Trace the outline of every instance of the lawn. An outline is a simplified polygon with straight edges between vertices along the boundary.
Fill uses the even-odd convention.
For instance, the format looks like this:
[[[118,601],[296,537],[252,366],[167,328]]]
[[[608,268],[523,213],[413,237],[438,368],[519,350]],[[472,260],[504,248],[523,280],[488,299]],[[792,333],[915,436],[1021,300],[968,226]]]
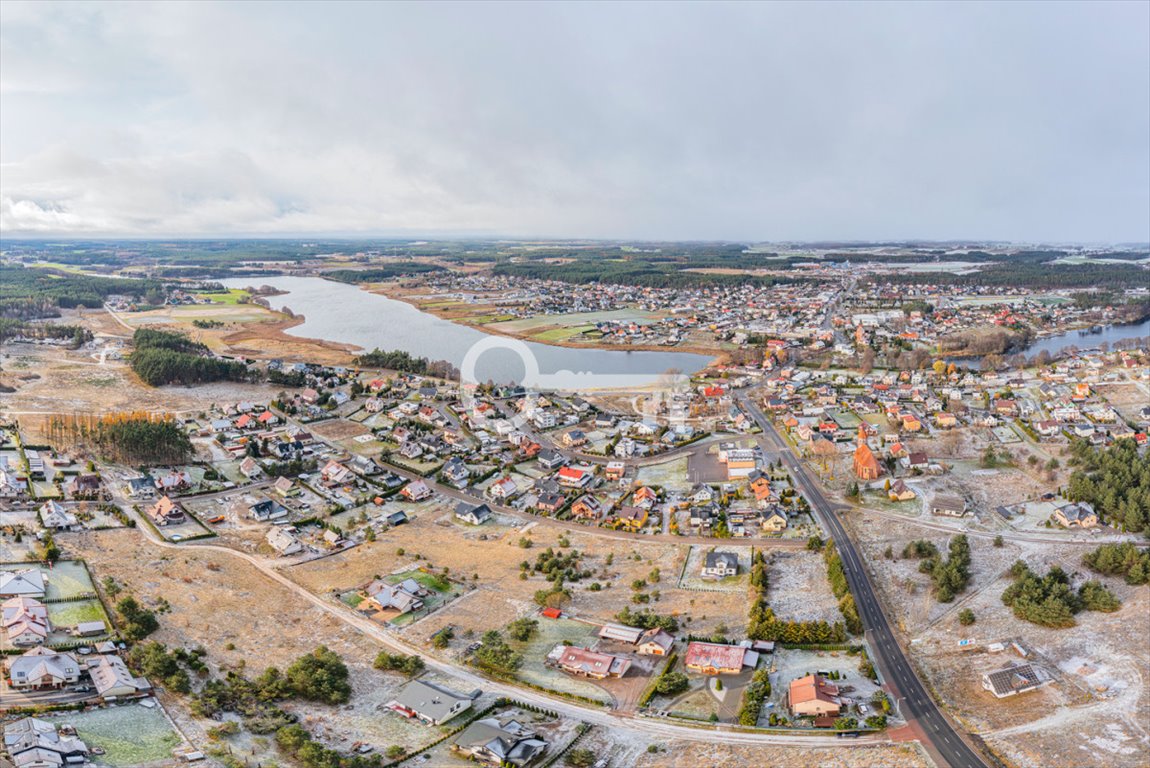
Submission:
[[[181,744],[181,739],[171,727],[165,715],[158,707],[150,709],[139,705],[128,705],[94,710],[81,714],[69,716],[69,722],[76,727],[78,736],[91,747],[99,747],[106,751],[104,755],[93,755],[93,761],[98,765],[106,765],[115,768],[126,768],[170,760],[173,748]]]
[[[583,325],[585,326],[563,327],[550,329],[536,334],[532,334],[531,338],[536,341],[543,342],[547,342],[564,341],[576,336],[580,335],[586,331],[592,330],[596,327],[592,325]]]
[[[59,600],[71,598],[86,594],[93,594],[95,590],[87,570],[81,561],[66,561],[60,560],[50,569],[42,569],[48,582],[48,586],[45,598],[49,601]]]
[[[239,304],[241,297],[248,295],[248,292],[242,289],[230,289],[224,292],[199,293],[195,294],[198,298],[207,299],[217,304],[234,305]]]
[[[47,604],[49,619],[53,627],[74,627],[83,622],[103,621],[107,627],[109,622],[101,604],[97,599],[51,603]]]

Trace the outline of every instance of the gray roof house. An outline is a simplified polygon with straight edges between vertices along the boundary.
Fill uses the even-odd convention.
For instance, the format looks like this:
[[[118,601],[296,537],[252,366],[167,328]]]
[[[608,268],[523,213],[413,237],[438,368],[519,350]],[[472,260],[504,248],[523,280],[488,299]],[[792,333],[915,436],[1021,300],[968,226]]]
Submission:
[[[392,701],[388,703],[388,707],[408,717],[414,717],[429,725],[441,725],[471,707],[474,700],[480,695],[481,691],[476,690],[466,695],[460,694],[447,688],[417,680],[413,680],[403,687]]]
[[[1037,689],[1050,682],[1049,678],[1042,674],[1029,663],[1025,663],[983,674],[983,688],[998,698],[1004,698]]]
[[[455,518],[474,525],[479,525],[491,519],[492,515],[492,511],[487,504],[473,505],[466,502],[460,502],[455,511]]]
[[[510,765],[520,768],[528,766],[547,750],[549,744],[540,738],[513,719],[503,723],[493,717],[478,720],[470,724],[453,742],[453,749],[463,755],[491,765]]]
[[[718,551],[706,552],[702,576],[719,577],[733,576],[738,574],[738,558],[734,553]]]
[[[42,572],[37,569],[23,569],[8,571],[0,571],[0,598],[17,597],[31,597],[42,598],[45,593],[45,582]]]

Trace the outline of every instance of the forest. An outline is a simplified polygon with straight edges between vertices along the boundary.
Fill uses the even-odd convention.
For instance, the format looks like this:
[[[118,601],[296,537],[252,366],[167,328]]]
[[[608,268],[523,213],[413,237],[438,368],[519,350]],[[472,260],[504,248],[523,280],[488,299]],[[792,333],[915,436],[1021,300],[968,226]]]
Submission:
[[[324,277],[341,282],[357,284],[364,283],[381,282],[395,277],[406,276],[431,272],[444,271],[444,267],[426,262],[405,261],[390,263],[361,270],[351,269],[332,270],[323,273]]]
[[[996,263],[979,271],[966,274],[939,272],[926,275],[911,272],[879,275],[870,278],[877,283],[946,285],[1049,289],[1097,288],[1120,291],[1132,286],[1145,284],[1150,274],[1140,266],[1133,264],[1088,263],[1082,264],[1055,264],[1037,261],[1011,261]]]
[[[87,445],[104,459],[123,464],[177,464],[187,460],[193,453],[189,437],[171,415],[145,412],[111,413],[100,417],[90,415],[56,415],[49,418],[44,427],[45,436],[55,445]]]
[[[377,348],[371,351],[356,357],[354,361],[356,365],[364,367],[384,369],[448,379],[458,378],[459,373],[452,364],[446,361],[431,361],[427,358],[414,356],[407,352],[395,350],[391,351],[384,351]]]
[[[493,268],[493,274],[543,280],[553,280],[576,284],[601,283],[656,288],[692,288],[708,286],[747,285],[767,287],[781,283],[810,282],[811,278],[782,278],[759,275],[733,274],[713,274],[685,271],[682,267],[687,266],[697,268],[705,265],[694,261],[681,263],[647,259],[641,260],[585,259],[566,263],[498,263]],[[734,265],[724,263],[720,266],[730,267]]]
[[[207,347],[178,333],[142,328],[136,330],[133,337],[134,349],[129,358],[130,366],[145,383],[154,386],[176,383],[184,385],[224,380],[231,381],[246,381],[253,378],[244,363],[213,358]]]
[[[163,295],[163,285],[157,281],[99,277],[37,268],[33,269],[16,266],[0,266],[0,316],[19,319],[30,319],[59,316],[59,308],[100,307],[109,295],[125,295],[141,297],[149,293]]]
[[[1067,496],[1072,500],[1090,503],[1102,519],[1109,524],[1133,532],[1150,532],[1150,454],[1140,453],[1134,440],[1126,439],[1116,441],[1104,450],[1099,450],[1084,440],[1075,440],[1071,445],[1071,462],[1075,469],[1070,479]]]

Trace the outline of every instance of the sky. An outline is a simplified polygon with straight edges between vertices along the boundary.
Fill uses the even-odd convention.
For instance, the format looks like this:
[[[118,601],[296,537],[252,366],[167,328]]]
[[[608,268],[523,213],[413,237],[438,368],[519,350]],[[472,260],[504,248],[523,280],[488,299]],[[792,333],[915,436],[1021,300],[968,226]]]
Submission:
[[[4,3],[0,3],[0,232],[5,236],[141,236],[485,234],[495,236],[768,241],[907,238],[1119,243],[1150,241],[1150,2],[870,3],[377,3]]]

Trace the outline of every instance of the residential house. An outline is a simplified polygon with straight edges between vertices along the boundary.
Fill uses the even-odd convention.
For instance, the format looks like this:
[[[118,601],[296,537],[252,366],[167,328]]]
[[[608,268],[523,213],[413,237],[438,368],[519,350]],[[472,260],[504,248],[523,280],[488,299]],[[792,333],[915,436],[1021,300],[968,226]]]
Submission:
[[[63,765],[85,764],[90,751],[84,742],[73,735],[61,734],[52,722],[34,717],[26,717],[3,725],[3,749],[8,755],[14,768],[58,768]]]
[[[261,522],[273,521],[286,518],[288,514],[288,510],[283,506],[274,500],[270,499],[265,499],[249,506],[248,513],[251,518]]]
[[[637,652],[641,655],[647,655],[666,656],[670,651],[674,643],[674,637],[659,627],[644,631],[637,644]]]
[[[640,531],[649,519],[649,513],[647,508],[625,505],[618,509],[615,516],[619,527],[629,531],[636,532]]]
[[[96,656],[88,662],[88,671],[99,696],[106,699],[137,695],[151,690],[151,686],[145,679],[133,676],[123,661],[119,656],[109,654]]]
[[[887,492],[889,501],[907,501],[916,498],[916,493],[901,479],[896,479],[890,486]]]
[[[33,568],[0,571],[0,599],[15,597],[26,597],[43,598],[46,591],[45,577],[39,569]]]
[[[582,446],[587,443],[587,437],[581,430],[573,429],[563,434],[562,441],[565,447],[573,448]]]
[[[70,497],[74,499],[81,498],[93,497],[99,494],[101,487],[101,479],[99,475],[95,474],[79,474],[64,484],[64,491]]]
[[[760,524],[763,531],[774,533],[779,533],[786,529],[788,525],[788,520],[785,514],[775,507],[763,513]]]
[[[11,597],[0,604],[0,624],[9,643],[17,647],[25,647],[41,645],[47,640],[51,629],[46,606],[34,597]]]
[[[592,474],[590,470],[577,467],[565,466],[558,471],[557,475],[558,481],[561,486],[572,488],[583,488],[592,480]]]
[[[758,653],[741,646],[701,642],[690,642],[684,656],[684,665],[690,671],[705,675],[739,674],[745,665],[752,667],[758,664]]]
[[[549,491],[542,491],[538,496],[534,507],[541,512],[552,514],[556,512],[562,507],[565,502],[565,497],[560,493]]]
[[[409,578],[398,584],[389,584],[381,580],[375,580],[366,587],[364,591],[366,598],[357,608],[366,612],[392,610],[402,614],[422,609],[425,603],[424,599],[432,593],[413,579]]]
[[[461,713],[471,708],[474,700],[481,692],[477,690],[464,696],[448,688],[414,679],[405,685],[387,705],[390,709],[410,718],[415,718],[429,725],[438,726],[452,719]]]
[[[290,478],[284,477],[279,477],[272,486],[275,492],[284,498],[296,497],[300,495],[300,488]]]
[[[631,665],[631,660],[622,656],[598,652],[574,646],[558,645],[548,656],[561,671],[569,674],[596,679],[617,678],[623,677]]]
[[[935,515],[955,517],[961,517],[965,515],[966,511],[966,501],[962,497],[949,494],[936,494],[932,500],[930,508],[931,514]]]
[[[720,551],[710,551],[705,554],[702,575],[706,577],[719,578],[738,575],[739,566],[737,554]]]
[[[9,684],[14,688],[33,690],[56,689],[79,682],[81,669],[79,661],[70,653],[58,652],[42,647],[36,647],[18,656],[8,657],[7,664]]]
[[[457,506],[455,512],[455,517],[460,520],[473,525],[480,525],[491,519],[493,515],[492,511],[487,504],[473,505],[466,502],[460,502]]]
[[[171,499],[168,495],[164,495],[153,505],[146,509],[147,515],[156,526],[163,526],[174,524],[179,524],[185,521],[186,517],[184,510],[179,504]]]
[[[604,515],[604,510],[600,501],[593,496],[586,494],[577,499],[571,506],[571,513],[573,517],[594,521],[598,521]]]
[[[296,536],[294,528],[275,526],[270,529],[266,535],[266,541],[278,552],[280,556],[288,556],[296,554],[303,550],[303,546]]]
[[[791,712],[795,717],[810,716],[819,718],[836,716],[842,711],[844,704],[839,688],[819,674],[811,674],[792,681],[789,686],[787,700]]]
[[[982,679],[983,688],[998,698],[1004,698],[1037,689],[1050,682],[1050,678],[1040,672],[1029,663],[1023,663],[983,674]]]
[[[488,487],[486,492],[492,499],[508,500],[518,493],[518,488],[515,482],[512,478],[506,476],[494,482]]]
[[[430,498],[433,494],[432,490],[428,486],[423,480],[415,480],[404,487],[399,494],[410,501],[417,502]]]
[[[255,480],[259,478],[263,475],[263,470],[259,463],[251,456],[247,456],[239,465],[239,471],[245,477],[250,480]]]
[[[49,500],[39,508],[39,513],[41,524],[45,529],[56,531],[69,531],[78,530],[81,526],[75,514],[56,501]]]
[[[463,756],[493,766],[511,766],[515,768],[526,768],[536,761],[548,748],[549,744],[514,719],[501,722],[497,717],[478,719],[469,725],[453,740],[452,749]]]
[[[470,479],[470,471],[463,460],[458,457],[452,457],[445,463],[441,469],[442,480],[447,484],[460,489],[466,487]]]
[[[626,471],[626,466],[624,462],[620,461],[609,461],[605,468],[605,476],[607,480],[612,481],[622,480],[625,475]]]
[[[1092,505],[1086,502],[1074,502],[1061,505],[1055,511],[1053,517],[1058,524],[1065,528],[1091,528],[1099,525],[1099,519]]]
[[[536,460],[542,468],[549,470],[553,470],[562,466],[566,463],[567,459],[564,455],[554,449],[544,448],[537,455]]]

